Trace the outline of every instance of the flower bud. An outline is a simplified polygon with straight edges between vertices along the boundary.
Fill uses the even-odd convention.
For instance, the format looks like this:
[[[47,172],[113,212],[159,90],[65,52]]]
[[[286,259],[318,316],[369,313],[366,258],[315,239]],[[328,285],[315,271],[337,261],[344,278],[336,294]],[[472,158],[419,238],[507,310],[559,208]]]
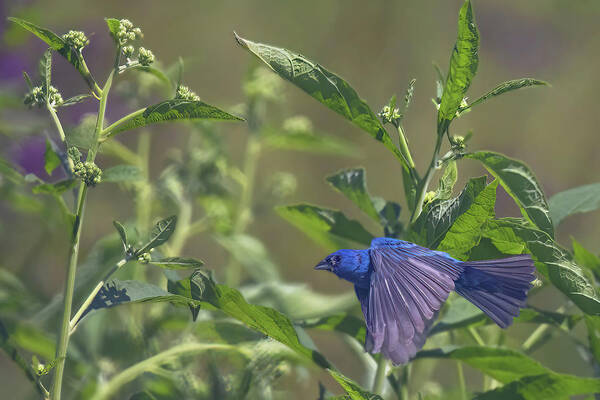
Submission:
[[[143,66],[148,66],[152,64],[154,62],[155,58],[154,54],[149,50],[145,49],[144,47],[140,47],[138,50],[138,59],[139,63]]]
[[[130,45],[127,45],[122,48],[123,55],[127,58],[131,58],[133,55],[135,51],[134,47]]]
[[[189,89],[189,87],[182,85],[181,85],[177,88],[175,98],[178,99],[182,99],[192,101],[200,101],[200,98],[196,93]]]
[[[71,30],[62,36],[62,39],[71,47],[79,51],[80,51],[89,44],[89,40],[86,36],[83,31],[75,31]]]

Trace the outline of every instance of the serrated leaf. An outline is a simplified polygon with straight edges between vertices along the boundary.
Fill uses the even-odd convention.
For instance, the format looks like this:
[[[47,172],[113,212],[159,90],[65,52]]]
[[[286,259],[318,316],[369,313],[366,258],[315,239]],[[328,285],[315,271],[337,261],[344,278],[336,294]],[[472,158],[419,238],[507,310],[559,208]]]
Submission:
[[[521,161],[515,160],[498,153],[486,151],[482,151],[469,154],[466,157],[480,161],[484,166],[500,183],[506,191],[514,200],[521,210],[523,216],[540,229],[552,237],[554,237],[554,228],[550,216],[549,207],[542,189],[535,176],[528,166]]]
[[[151,232],[151,238],[149,242],[136,252],[136,255],[140,255],[146,252],[167,242],[170,237],[173,233],[175,229],[177,221],[177,216],[174,215],[159,221],[155,226]]]
[[[282,133],[268,132],[263,140],[266,146],[277,149],[302,151],[314,153],[329,154],[336,154],[354,157],[358,155],[358,151],[354,146],[350,144],[332,137],[321,134],[315,134],[311,132],[296,132]]]
[[[496,192],[498,184],[497,179],[485,187],[475,198],[470,205],[468,209],[456,218],[444,236],[437,248],[439,250],[447,252],[454,258],[465,260],[468,258],[468,253],[480,240],[482,228],[488,220],[494,218],[495,214],[494,210],[496,198]]]
[[[52,49],[56,51],[66,59],[70,63],[74,66],[81,75],[91,90],[95,90],[97,85],[86,66],[83,58],[80,52],[72,48],[60,37],[51,31],[40,27],[27,21],[18,18],[10,17],[7,19],[14,22],[38,37],[47,44]]]
[[[126,230],[124,226],[118,221],[114,220],[113,225],[117,231],[125,250],[126,248],[127,250],[128,244],[129,244]]]
[[[338,372],[329,368],[328,371],[331,375],[343,388],[347,394],[347,398],[353,400],[383,400],[380,396],[369,392],[364,389],[354,381]]]
[[[583,213],[597,210],[600,206],[600,183],[595,183],[566,190],[556,194],[548,200],[552,222],[557,226],[568,216],[578,213]]]
[[[362,319],[350,314],[342,313],[320,318],[307,319],[295,321],[296,324],[304,328],[309,328],[330,331],[342,332],[356,339],[361,345],[365,343],[366,333],[366,325]]]
[[[250,41],[235,35],[238,44],[256,56],[281,77],[287,80],[330,109],[334,111],[353,123],[383,144],[396,155],[401,162],[405,163],[404,159],[379,120],[367,104],[348,83],[338,76],[320,65],[301,55],[286,49]]]
[[[572,242],[574,259],[579,265],[587,269],[592,272],[598,281],[600,281],[600,257],[592,253],[586,249],[579,243],[574,239],[572,239]]]
[[[181,99],[173,99],[164,101],[133,114],[132,117],[120,122],[116,126],[107,128],[106,137],[110,137],[122,132],[149,125],[159,123],[183,120],[203,119],[210,120],[220,120],[243,121],[243,118],[238,117],[228,113],[218,108],[201,101],[192,101]]]
[[[544,85],[545,86],[549,85],[547,82],[531,78],[521,78],[517,79],[508,81],[502,83],[495,88],[490,91],[477,99],[470,104],[466,107],[460,109],[459,112],[461,112],[476,105],[484,102],[490,98],[503,94],[510,91],[516,90],[527,87]]]
[[[471,3],[467,0],[463,5],[459,13],[458,30],[458,36],[451,56],[448,73],[443,92],[438,113],[438,134],[443,134],[448,128],[451,122],[455,117],[471,83],[472,80],[476,73],[478,65],[479,33],[475,24]]]
[[[151,260],[150,264],[163,268],[170,269],[184,269],[197,268],[203,265],[205,263],[200,260],[191,258],[175,257],[169,257],[156,260]]]
[[[56,168],[61,165],[61,161],[57,154],[53,151],[52,145],[47,138],[45,143],[44,164],[44,168],[47,174],[51,175]]]
[[[452,199],[444,201],[435,201],[428,206],[413,225],[412,230],[409,234],[409,240],[429,248],[436,248],[458,217],[468,211],[478,195],[483,191],[486,186],[486,177],[479,177],[470,179],[460,194],[456,197]]]
[[[135,182],[143,179],[143,174],[139,167],[130,165],[118,165],[107,169],[102,172],[102,182]]]
[[[378,211],[376,209],[370,194],[368,193],[366,185],[366,178],[364,168],[353,168],[340,171],[333,175],[328,176],[326,179],[334,188],[343,194],[354,203],[367,215],[377,222],[379,222],[380,218]]]
[[[373,237],[360,223],[354,220],[349,220],[342,212],[335,210],[327,209],[307,204],[296,205],[277,207],[276,210],[280,216],[302,231],[318,244],[319,244],[330,250],[344,248],[354,242],[359,243],[368,247]]]
[[[54,183],[44,183],[37,185],[32,188],[32,192],[35,194],[44,194],[59,195],[75,187],[78,181],[75,179],[67,179]]]
[[[57,106],[61,107],[65,107],[74,105],[80,103],[89,98],[93,96],[86,94],[81,94],[69,98],[65,100]]]

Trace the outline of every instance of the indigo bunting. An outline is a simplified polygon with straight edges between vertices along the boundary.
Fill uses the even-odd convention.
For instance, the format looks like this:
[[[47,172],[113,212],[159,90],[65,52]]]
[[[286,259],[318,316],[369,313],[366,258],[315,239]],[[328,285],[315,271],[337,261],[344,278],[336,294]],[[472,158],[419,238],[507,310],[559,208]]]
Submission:
[[[381,352],[396,365],[406,363],[425,343],[429,329],[450,292],[454,290],[478,307],[503,329],[509,326],[525,304],[528,290],[532,287],[535,268],[531,256],[527,254],[492,260],[462,262],[441,251],[436,251],[405,241],[387,238],[376,238],[371,243],[370,248],[362,250],[339,250],[329,255],[318,264],[314,269],[331,271],[339,277],[353,283],[365,319],[367,330],[365,350],[375,354]]]

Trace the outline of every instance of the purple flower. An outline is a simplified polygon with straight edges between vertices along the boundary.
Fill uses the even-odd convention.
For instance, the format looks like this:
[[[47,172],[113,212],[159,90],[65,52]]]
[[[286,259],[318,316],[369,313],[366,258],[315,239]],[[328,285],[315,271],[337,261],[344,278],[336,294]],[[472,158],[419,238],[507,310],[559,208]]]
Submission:
[[[24,139],[20,143],[16,144],[12,147],[10,156],[14,164],[20,167],[25,174],[33,174],[45,181],[55,181],[65,176],[63,169],[59,167],[53,171],[52,175],[47,174],[44,167],[44,156],[46,149],[45,139],[40,136],[31,136]]]

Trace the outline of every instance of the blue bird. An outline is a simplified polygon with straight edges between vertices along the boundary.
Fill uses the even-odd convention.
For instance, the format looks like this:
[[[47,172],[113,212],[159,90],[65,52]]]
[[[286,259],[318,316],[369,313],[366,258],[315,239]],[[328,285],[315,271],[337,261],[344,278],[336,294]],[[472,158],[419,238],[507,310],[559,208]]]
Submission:
[[[450,292],[454,290],[478,307],[503,329],[509,326],[525,304],[528,290],[532,287],[535,268],[531,256],[527,254],[492,260],[462,262],[453,258],[444,252],[431,250],[407,241],[387,238],[374,238],[369,249],[359,250],[342,249],[330,254],[317,265],[314,269],[331,271],[339,277],[353,283],[365,319],[367,330],[365,349],[372,353],[382,353],[396,365],[407,363],[425,343],[429,329]]]

